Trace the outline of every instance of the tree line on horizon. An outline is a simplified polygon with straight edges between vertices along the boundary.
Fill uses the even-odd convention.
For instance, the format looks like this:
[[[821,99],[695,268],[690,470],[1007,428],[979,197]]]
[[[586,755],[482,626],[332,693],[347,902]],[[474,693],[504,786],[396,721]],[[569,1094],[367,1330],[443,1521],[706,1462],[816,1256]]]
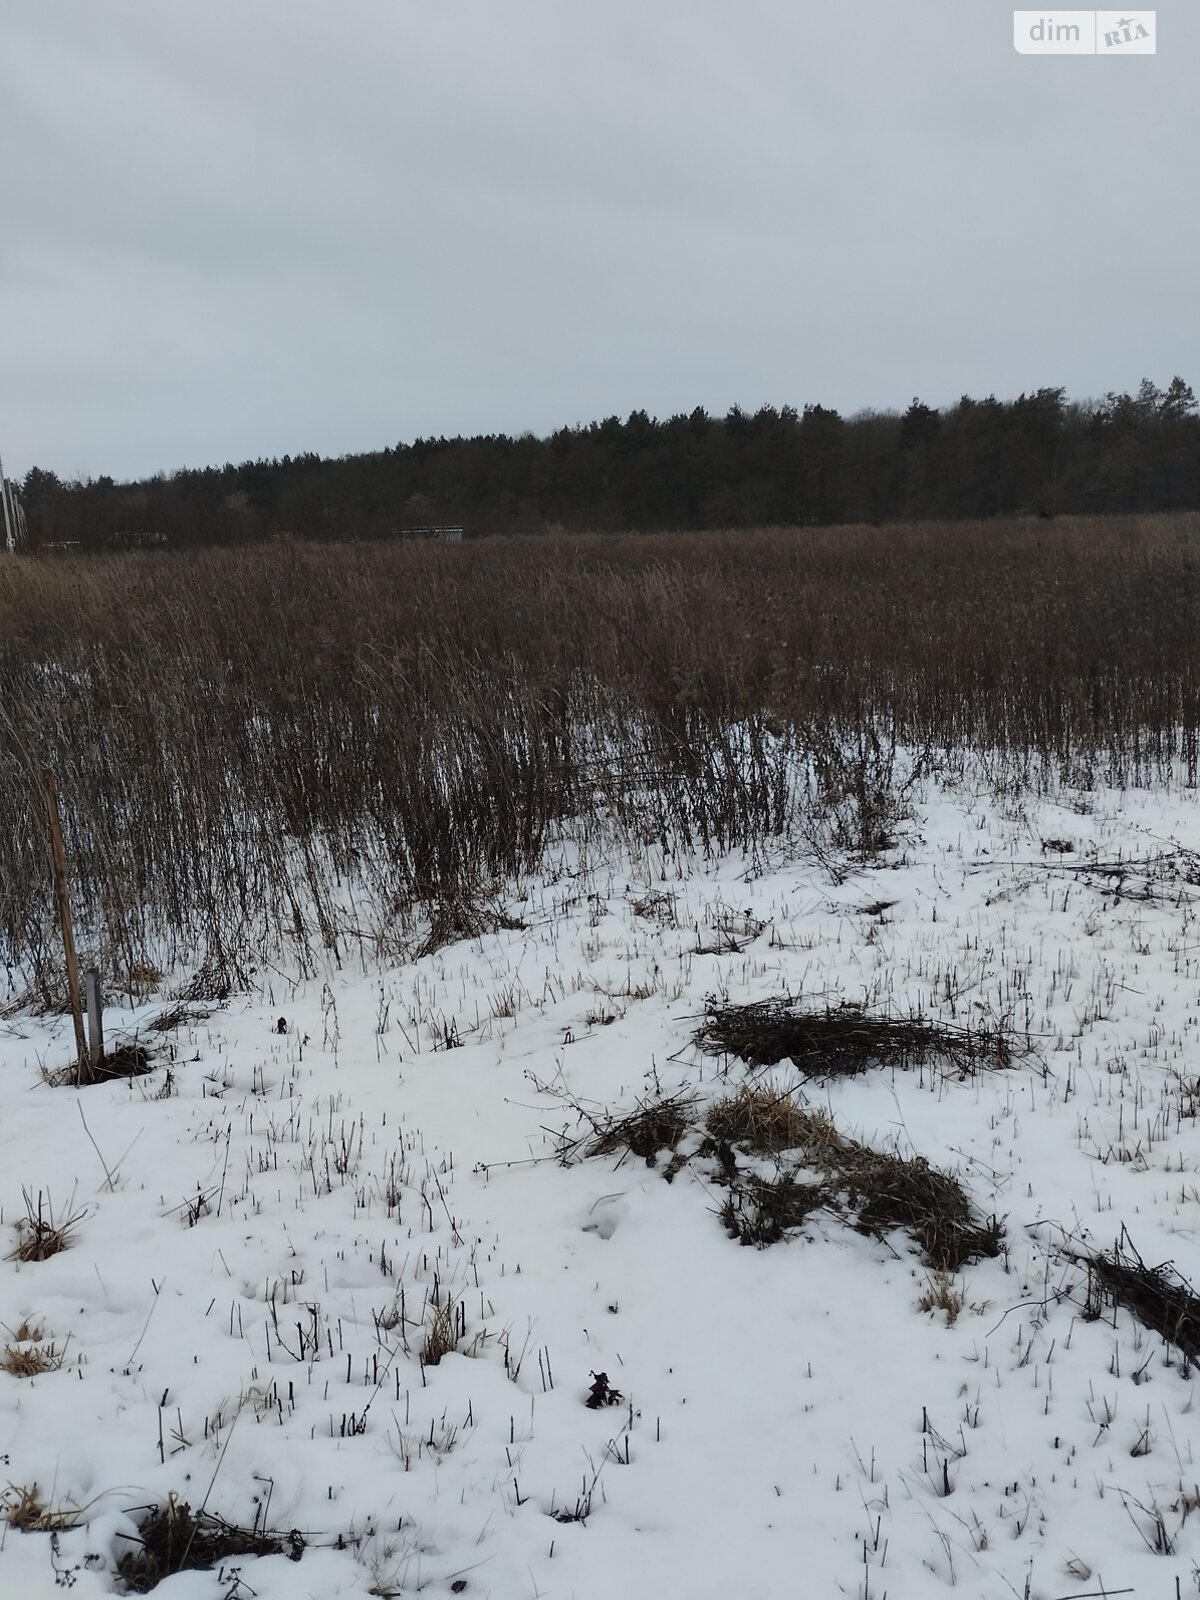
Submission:
[[[641,411],[551,433],[420,439],[374,452],[329,459],[311,453],[178,471],[124,484],[107,476],[70,483],[34,466],[21,485],[31,548],[66,542],[90,550],[157,544],[173,546],[248,543],[280,535],[329,541],[394,537],[411,528],[458,523],[471,536],[550,531],[652,531],[1134,512],[1200,509],[1200,417],[1192,387],[1176,376],[1164,390],[1144,379],[1135,394],[1110,392],[1100,401],[1068,401],[1064,388],[1042,388],[1009,401],[968,397],[940,410],[915,398],[905,412],[867,410],[848,417],[818,404],[711,415],[701,408],[660,421]]]

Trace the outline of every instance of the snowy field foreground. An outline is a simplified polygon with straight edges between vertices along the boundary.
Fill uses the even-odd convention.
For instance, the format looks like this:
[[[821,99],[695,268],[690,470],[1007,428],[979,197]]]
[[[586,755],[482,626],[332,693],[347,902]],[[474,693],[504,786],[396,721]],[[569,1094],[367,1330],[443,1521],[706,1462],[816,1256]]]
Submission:
[[[1095,793],[1024,802],[930,784],[898,849],[866,868],[782,852],[775,862],[562,864],[501,902],[515,925],[379,973],[350,956],[313,981],[264,966],[252,995],[189,1004],[174,1029],[154,1031],[180,973],[148,1005],[109,1013],[109,1036],[138,1036],[155,1054],[151,1074],[78,1091],[42,1080],[72,1059],[70,1020],[19,1013],[0,1025],[0,1355],[1,1473],[12,1525],[0,1527],[0,1598],[121,1594],[116,1561],[137,1547],[138,1524],[171,1496],[240,1526],[265,1525],[282,1548],[165,1578],[162,1600],[276,1600],[418,1593],[517,1600],[857,1598],[1126,1596],[1156,1600],[1200,1593],[1200,1384],[1177,1349],[1109,1303],[1089,1317],[1086,1255],[1118,1243],[1200,1285],[1200,853],[1196,793]],[[722,1225],[722,1160],[702,1151],[705,1112],[752,1081],[829,1115],[843,1136],[956,1174],[980,1219],[1003,1222],[1004,1249],[939,1278],[908,1234],[861,1232],[835,1204],[767,1248],[742,1247]],[[856,1002],[874,1013],[1012,1030],[1022,1046],[1009,1065],[965,1076],[940,1063],[823,1079],[702,1052],[693,1039],[711,999],[739,1003],[787,994],[816,1008]],[[674,1154],[555,1152],[599,1125],[685,1089],[697,1097]],[[30,1237],[25,1196],[70,1226],[67,1250],[33,1262],[9,1254]],[[768,1178],[777,1158],[743,1158]]]

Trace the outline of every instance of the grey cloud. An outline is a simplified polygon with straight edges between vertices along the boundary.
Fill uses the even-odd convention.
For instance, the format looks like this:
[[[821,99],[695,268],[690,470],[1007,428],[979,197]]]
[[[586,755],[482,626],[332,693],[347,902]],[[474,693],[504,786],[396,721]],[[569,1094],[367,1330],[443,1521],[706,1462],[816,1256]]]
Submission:
[[[1159,10],[1160,55],[1126,62],[1017,57],[1011,47],[1011,9],[989,0],[930,0],[903,8],[881,0],[656,0],[344,0],[219,0],[182,8],[148,0],[59,0],[8,12],[0,80],[0,333],[0,442],[8,466],[126,475],[189,463],[308,449],[348,452],[426,433],[550,427],[607,413],[821,400],[845,409],[1061,383],[1080,395],[1180,372],[1200,382],[1193,284],[1198,237],[1192,168],[1200,127],[1192,86],[1200,53],[1200,16],[1181,0]]]

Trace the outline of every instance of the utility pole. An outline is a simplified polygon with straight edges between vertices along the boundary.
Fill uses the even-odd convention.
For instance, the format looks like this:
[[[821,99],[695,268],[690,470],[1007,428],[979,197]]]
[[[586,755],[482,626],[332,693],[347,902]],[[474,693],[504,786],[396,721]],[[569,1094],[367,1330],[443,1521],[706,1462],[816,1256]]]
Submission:
[[[3,511],[5,531],[5,549],[10,554],[14,554],[16,545],[16,536],[14,524],[13,508],[10,508],[9,487],[3,469],[2,460],[0,460],[0,499],[3,503]]]

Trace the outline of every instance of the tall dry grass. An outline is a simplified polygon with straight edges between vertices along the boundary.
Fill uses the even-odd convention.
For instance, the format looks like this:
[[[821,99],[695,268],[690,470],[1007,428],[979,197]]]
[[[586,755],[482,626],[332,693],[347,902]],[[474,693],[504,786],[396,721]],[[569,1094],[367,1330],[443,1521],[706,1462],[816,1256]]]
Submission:
[[[0,563],[0,941],[7,960],[41,971],[54,928],[37,774],[47,765],[59,773],[79,923],[118,975],[154,959],[239,967],[266,941],[338,947],[350,927],[379,938],[419,903],[443,903],[533,866],[566,818],[679,848],[751,847],[789,828],[845,774],[844,802],[862,810],[864,774],[886,791],[894,742],[938,752],[989,751],[1000,777],[1128,784],[1197,776],[1200,516],[681,535],[519,539],[445,546],[273,544],[239,549]]]

